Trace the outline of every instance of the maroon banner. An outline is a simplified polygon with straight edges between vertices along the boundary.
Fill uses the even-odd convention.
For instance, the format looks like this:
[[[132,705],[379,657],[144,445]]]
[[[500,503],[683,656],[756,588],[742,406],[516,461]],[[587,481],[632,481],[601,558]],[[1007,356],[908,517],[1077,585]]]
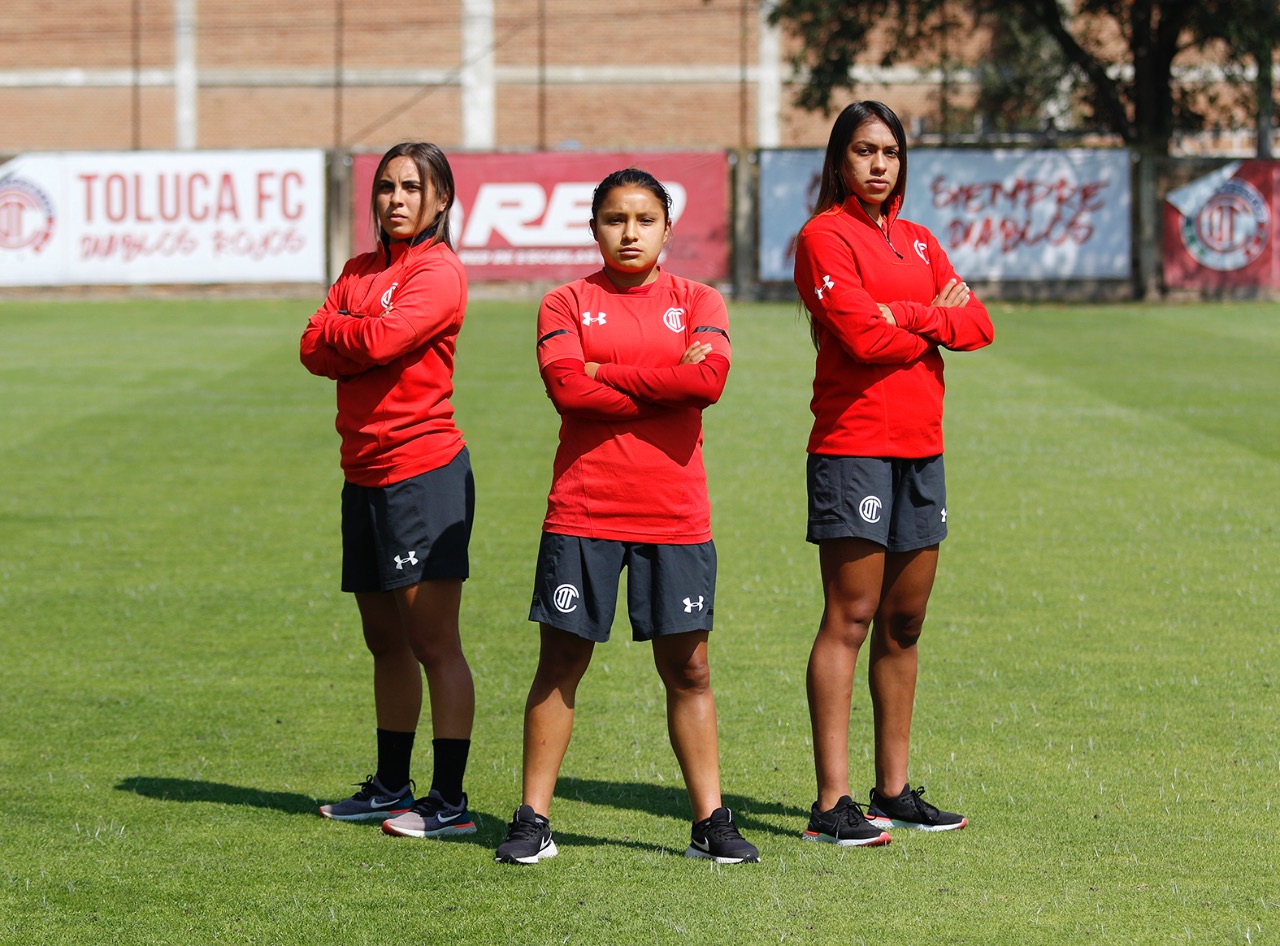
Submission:
[[[1165,285],[1170,288],[1212,290],[1280,289],[1280,241],[1276,239],[1275,224],[1280,211],[1280,161],[1237,161],[1168,194],[1163,211],[1163,256]]]
[[[671,191],[673,232],[662,262],[672,273],[710,284],[727,279],[729,268],[729,180],[727,156],[722,152],[599,152],[593,153],[464,154],[449,156],[458,193],[451,222],[454,243],[471,281],[569,281],[599,269],[602,260],[588,229],[593,188],[612,171],[633,166],[649,171]],[[367,252],[375,244],[369,204],[372,180],[380,155],[355,155],[352,174],[353,253]]]

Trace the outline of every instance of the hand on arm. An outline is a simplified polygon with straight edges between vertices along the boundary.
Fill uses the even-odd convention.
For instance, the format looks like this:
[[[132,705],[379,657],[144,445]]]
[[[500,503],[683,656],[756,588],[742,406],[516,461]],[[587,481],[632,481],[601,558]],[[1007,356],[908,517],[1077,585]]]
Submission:
[[[614,364],[596,365],[596,379],[642,401],[665,407],[689,407],[702,409],[716,402],[722,394],[730,365],[727,357],[714,351],[711,344],[695,341],[683,352],[678,365],[664,368],[645,368]]]
[[[541,372],[548,395],[560,415],[572,415],[593,420],[612,420],[635,419],[656,415],[662,410],[653,405],[643,403],[623,392],[601,383],[588,374],[586,365],[579,359],[565,358],[547,364]]]

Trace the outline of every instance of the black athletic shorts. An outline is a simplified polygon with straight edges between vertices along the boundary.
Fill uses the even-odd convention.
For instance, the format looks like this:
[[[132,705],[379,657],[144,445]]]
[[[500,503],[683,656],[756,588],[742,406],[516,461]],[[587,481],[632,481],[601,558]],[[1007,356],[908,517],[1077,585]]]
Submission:
[[[865,538],[883,546],[890,552],[905,552],[936,545],[947,536],[946,492],[943,455],[919,459],[844,457],[810,454],[807,463],[808,515],[807,541],[816,543],[826,539],[850,537]]]
[[[717,559],[713,541],[693,545],[651,544],[587,538],[543,532],[540,545],[530,619],[599,643],[608,641],[616,607],[621,569],[627,568],[628,607],[633,640],[644,641],[661,636],[712,629]]]
[[[473,523],[475,494],[468,450],[464,448],[449,464],[387,487],[365,487],[345,482],[342,493],[342,529],[343,551],[341,589],[346,592],[386,591],[433,579],[466,579],[469,574],[468,546]]]

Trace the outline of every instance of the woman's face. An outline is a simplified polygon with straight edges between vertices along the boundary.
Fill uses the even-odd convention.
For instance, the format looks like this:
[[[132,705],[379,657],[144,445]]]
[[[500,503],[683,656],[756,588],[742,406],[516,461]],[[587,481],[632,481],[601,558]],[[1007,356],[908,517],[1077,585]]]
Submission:
[[[432,225],[448,203],[447,195],[438,194],[431,179],[422,180],[416,163],[409,156],[399,156],[388,162],[377,183],[375,204],[378,218],[382,227],[392,239],[409,240]]]
[[[646,284],[656,278],[656,267],[660,252],[670,236],[670,225],[663,202],[646,188],[635,186],[617,186],[607,194],[590,225],[593,236],[599,246],[608,275],[615,284],[621,286],[634,286]]]
[[[887,125],[876,118],[863,123],[854,131],[847,149],[842,170],[847,190],[859,199],[874,219],[878,219],[882,205],[897,185],[900,165],[899,145],[894,135]]]

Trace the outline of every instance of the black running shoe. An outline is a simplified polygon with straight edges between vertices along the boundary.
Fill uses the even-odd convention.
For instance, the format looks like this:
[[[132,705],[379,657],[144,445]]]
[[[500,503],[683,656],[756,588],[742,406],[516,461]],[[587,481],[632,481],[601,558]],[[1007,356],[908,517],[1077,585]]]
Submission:
[[[874,787],[870,791],[870,803],[867,810],[867,817],[871,823],[882,828],[899,827],[927,831],[943,831],[961,829],[967,825],[967,820],[963,815],[940,810],[922,799],[925,790],[923,786],[913,789],[908,786],[895,798],[884,798]]]
[[[729,808],[721,807],[712,812],[709,818],[693,824],[690,844],[685,852],[685,857],[710,859],[720,864],[733,864],[745,862],[757,862],[759,858],[758,849],[743,838],[736,827]]]
[[[890,835],[880,827],[868,820],[861,806],[846,795],[841,797],[829,811],[819,811],[816,801],[812,808],[808,827],[803,834],[803,838],[809,841],[831,843],[843,846],[878,846],[890,844]]]
[[[326,818],[345,821],[382,820],[404,814],[414,803],[412,781],[398,790],[388,790],[375,776],[371,775],[359,787],[358,791],[349,798],[338,802],[319,806],[319,814]]]
[[[548,819],[538,814],[529,805],[521,805],[515,811],[505,839],[497,848],[495,862],[517,864],[535,864],[540,860],[556,856],[558,851],[552,837]]]

